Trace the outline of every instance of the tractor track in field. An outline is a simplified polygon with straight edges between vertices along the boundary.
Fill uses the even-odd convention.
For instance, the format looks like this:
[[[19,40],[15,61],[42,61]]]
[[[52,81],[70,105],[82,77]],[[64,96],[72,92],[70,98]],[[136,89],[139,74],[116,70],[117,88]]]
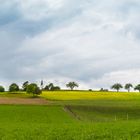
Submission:
[[[0,97],[0,105],[48,105],[48,101],[46,99],[40,98],[26,98],[12,97],[13,98],[7,97]]]
[[[75,113],[74,113],[70,107],[71,106],[64,106],[64,111],[68,112],[70,114],[75,118],[80,121],[81,120],[79,116]]]

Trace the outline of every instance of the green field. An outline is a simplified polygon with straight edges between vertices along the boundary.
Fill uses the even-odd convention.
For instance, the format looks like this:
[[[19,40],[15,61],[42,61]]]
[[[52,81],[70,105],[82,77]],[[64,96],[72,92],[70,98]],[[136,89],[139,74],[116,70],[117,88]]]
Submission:
[[[44,98],[49,100],[49,104],[41,106],[42,105],[0,105],[0,140],[63,140],[140,140],[140,93],[131,93],[101,92],[97,92],[75,91],[74,92],[68,91],[60,91],[58,92],[44,92],[39,98]],[[9,97],[32,98],[24,93],[20,94],[0,94],[0,97]]]

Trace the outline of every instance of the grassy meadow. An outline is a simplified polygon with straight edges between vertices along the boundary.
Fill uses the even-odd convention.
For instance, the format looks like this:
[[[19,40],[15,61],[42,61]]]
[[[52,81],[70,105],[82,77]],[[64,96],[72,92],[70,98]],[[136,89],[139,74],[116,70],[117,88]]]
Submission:
[[[80,91],[60,91],[50,92],[43,92],[39,98],[44,98],[49,101],[47,105],[0,105],[0,139],[3,140],[38,140],[140,140],[140,93],[112,92],[102,92]],[[0,93],[1,98],[7,97],[9,98],[13,97],[24,98],[30,98],[32,97],[25,93],[8,94],[10,93]]]

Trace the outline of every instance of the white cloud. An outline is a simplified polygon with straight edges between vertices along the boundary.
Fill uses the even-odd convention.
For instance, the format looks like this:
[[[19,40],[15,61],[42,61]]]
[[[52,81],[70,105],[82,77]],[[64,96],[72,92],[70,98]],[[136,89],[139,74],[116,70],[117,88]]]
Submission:
[[[66,7],[69,2],[68,0],[40,0],[42,1],[38,0],[28,0],[24,1],[19,1],[20,10],[22,14],[25,19],[31,21],[29,20],[38,21],[43,20],[47,18],[55,18],[53,17],[58,18],[55,16],[59,16],[60,17],[66,14],[67,13],[71,12],[70,8],[73,9],[73,7]],[[70,3],[71,5],[71,2]]]
[[[124,85],[127,83],[131,83],[135,86],[136,84],[140,83],[140,69],[130,69],[130,70],[114,71],[115,72],[106,73],[106,74],[102,76],[102,78],[96,80],[92,80],[91,82],[94,86],[99,88],[103,87],[106,88],[110,88],[111,86],[112,85],[116,83],[120,83]],[[110,87],[108,86],[109,84],[110,86]]]
[[[139,17],[140,2],[136,0],[134,1],[130,0],[116,1],[109,0],[100,2],[101,1],[67,0],[41,0],[43,1],[35,0],[29,0],[27,1],[15,1],[18,7],[20,18],[20,22],[16,22],[14,26],[8,25],[6,29],[10,35],[11,29],[14,34],[13,43],[9,43],[12,48],[8,47],[9,51],[12,51],[15,56],[12,62],[8,63],[9,67],[13,64],[15,64],[15,70],[12,68],[12,76],[6,76],[7,79],[27,79],[36,80],[45,77],[50,80],[62,80],[60,81],[74,80],[80,82],[83,88],[91,88],[93,87],[98,88],[104,86],[109,86],[115,82],[131,82],[135,83],[140,81],[138,76],[140,68],[139,63],[140,56],[139,55],[140,48],[139,47],[140,44],[139,39],[140,35],[139,24],[140,15]],[[25,32],[23,36],[24,28],[22,30],[23,32],[14,32],[18,28],[20,28],[19,24],[26,25],[26,32],[28,29],[32,29],[28,31],[31,32],[33,28],[36,32],[33,36]],[[12,36],[8,36],[7,40],[3,40],[3,45],[0,49],[5,49],[8,45],[8,41],[11,41]],[[2,70],[5,76],[9,71]],[[16,43],[18,36],[21,36],[17,44]],[[1,29],[5,30],[5,29],[2,25]],[[42,31],[41,25],[44,27]],[[30,21],[31,25],[29,26]]]

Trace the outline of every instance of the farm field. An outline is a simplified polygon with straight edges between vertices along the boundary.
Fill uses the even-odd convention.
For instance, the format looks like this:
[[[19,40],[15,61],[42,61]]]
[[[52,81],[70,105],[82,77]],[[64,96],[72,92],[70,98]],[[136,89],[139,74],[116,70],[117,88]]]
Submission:
[[[5,140],[33,140],[94,140],[140,140],[140,97],[139,93],[127,93],[123,92],[118,93],[114,92],[102,92],[70,91],[60,91],[58,92],[44,92],[39,98],[47,99],[48,103],[49,104],[43,105],[0,105],[0,139]],[[23,93],[15,94],[11,94],[5,93],[4,95],[0,94],[0,98],[21,98],[28,99],[32,97]]]
[[[44,91],[41,95],[41,97],[43,97],[50,100],[59,100],[63,101],[70,100],[99,100],[97,99],[102,100],[139,100],[140,98],[140,93],[134,92],[129,93],[127,92],[108,92],[92,91]]]

